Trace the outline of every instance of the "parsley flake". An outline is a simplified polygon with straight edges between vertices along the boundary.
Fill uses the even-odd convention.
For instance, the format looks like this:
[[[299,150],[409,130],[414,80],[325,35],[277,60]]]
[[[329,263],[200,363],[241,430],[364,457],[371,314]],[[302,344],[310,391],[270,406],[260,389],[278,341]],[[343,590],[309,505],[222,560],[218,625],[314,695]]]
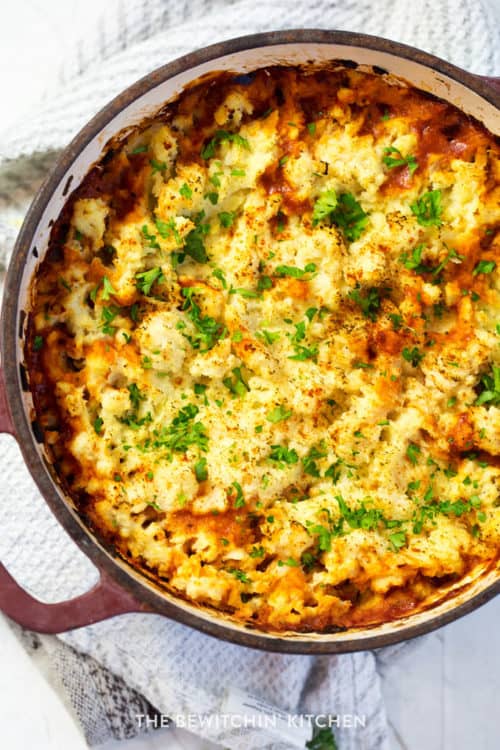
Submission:
[[[378,288],[374,287],[368,288],[364,294],[362,294],[359,284],[350,293],[349,291],[348,297],[356,303],[360,308],[364,316],[375,322],[381,305],[380,292]]]
[[[496,262],[491,260],[490,261],[486,260],[482,260],[478,262],[473,271],[473,276],[480,274],[487,274],[491,273],[495,270],[496,266]]]
[[[201,149],[201,157],[206,160],[207,160],[215,156],[215,152],[218,145],[224,142],[234,143],[244,149],[250,151],[250,146],[248,140],[237,133],[233,133],[223,130],[217,130],[214,135],[206,145]]]
[[[418,169],[418,163],[414,155],[403,156],[397,148],[393,147],[385,147],[384,152],[383,163],[390,169],[401,166],[407,166],[411,176]]]
[[[279,405],[266,415],[266,419],[272,423],[277,423],[285,420],[292,416],[292,411],[283,406],[284,405]]]
[[[411,211],[416,217],[419,224],[426,227],[435,225],[439,227],[442,223],[441,218],[442,208],[441,203],[442,195],[441,190],[433,190],[425,193],[410,206]]]
[[[479,393],[478,397],[474,403],[477,407],[486,404],[496,406],[500,405],[500,366],[493,364],[491,369],[491,373],[486,373],[482,375],[478,388]]]
[[[415,465],[418,463],[418,457],[421,452],[421,447],[415,444],[410,443],[407,447],[406,455],[412,464]]]
[[[180,195],[186,199],[189,200],[193,199],[192,198],[193,192],[191,188],[186,184],[188,183],[184,183],[179,190]]]
[[[150,296],[152,287],[156,283],[160,283],[165,280],[161,267],[155,267],[149,270],[137,273],[135,277],[136,279],[136,285],[139,291],[146,296]]]

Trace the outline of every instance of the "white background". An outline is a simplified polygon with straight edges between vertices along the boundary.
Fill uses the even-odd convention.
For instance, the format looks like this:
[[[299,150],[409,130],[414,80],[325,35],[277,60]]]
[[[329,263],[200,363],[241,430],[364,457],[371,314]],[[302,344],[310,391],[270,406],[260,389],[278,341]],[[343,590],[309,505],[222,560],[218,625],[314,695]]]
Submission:
[[[427,637],[421,646],[384,669],[383,684],[391,730],[391,750],[499,750],[500,740],[500,597],[475,613]],[[2,0],[0,7],[0,87],[3,103],[0,119],[0,131],[23,116],[36,117],[36,102],[44,91],[56,81],[60,62],[87,29],[93,27],[105,0]],[[70,712],[40,670],[25,653],[15,637],[0,616],[0,746],[6,750],[84,750],[86,744]],[[177,750],[208,747],[179,731],[163,730],[147,738],[105,745],[106,750]],[[498,12],[500,20],[500,0],[488,0]]]

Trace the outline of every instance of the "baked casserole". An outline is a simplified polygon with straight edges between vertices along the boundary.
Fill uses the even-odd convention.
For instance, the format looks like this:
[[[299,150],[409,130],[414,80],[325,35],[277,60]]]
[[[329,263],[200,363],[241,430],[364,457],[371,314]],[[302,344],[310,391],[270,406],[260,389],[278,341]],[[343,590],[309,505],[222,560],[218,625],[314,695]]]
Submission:
[[[451,105],[385,75],[338,66],[324,71],[275,66],[249,75],[216,74],[190,87],[144,124],[114,141],[69,199],[56,225],[34,283],[25,355],[38,424],[59,479],[83,517],[111,548],[170,593],[266,631],[328,631],[389,621],[430,605],[461,581],[495,562],[500,546],[500,276],[500,170],[498,138]]]

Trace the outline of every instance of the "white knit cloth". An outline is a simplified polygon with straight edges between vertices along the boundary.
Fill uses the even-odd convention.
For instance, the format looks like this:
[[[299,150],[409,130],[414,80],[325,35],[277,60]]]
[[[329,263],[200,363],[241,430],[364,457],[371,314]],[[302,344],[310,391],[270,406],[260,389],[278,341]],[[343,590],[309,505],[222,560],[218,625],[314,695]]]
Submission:
[[[87,35],[77,48],[74,58],[66,61],[58,83],[37,108],[34,120],[26,119],[0,138],[0,263],[7,261],[21,219],[35,190],[61,148],[105,102],[143,74],[186,52],[220,40],[252,32],[282,28],[336,28],[372,33],[415,45],[445,58],[475,73],[500,74],[500,34],[490,5],[474,0],[309,0],[305,2],[246,0],[107,0],[93,37]],[[365,728],[337,730],[340,750],[384,750],[387,746],[386,720],[374,654],[368,652],[337,657],[286,656],[261,653],[217,641],[155,615],[127,615],[63,635],[60,639],[43,638],[43,644],[60,677],[92,743],[133,733],[133,711],[143,706],[142,699],[98,666],[102,664],[166,715],[219,712],[227,688],[237,688],[252,693],[288,712],[365,716]],[[27,590],[46,601],[58,601],[83,592],[95,581],[98,573],[51,516],[22,462],[18,448],[11,438],[0,436],[0,494],[0,558]],[[290,740],[280,740],[261,730],[223,732],[214,726],[199,733],[236,750],[292,748]],[[95,660],[81,656],[61,645],[61,640]]]

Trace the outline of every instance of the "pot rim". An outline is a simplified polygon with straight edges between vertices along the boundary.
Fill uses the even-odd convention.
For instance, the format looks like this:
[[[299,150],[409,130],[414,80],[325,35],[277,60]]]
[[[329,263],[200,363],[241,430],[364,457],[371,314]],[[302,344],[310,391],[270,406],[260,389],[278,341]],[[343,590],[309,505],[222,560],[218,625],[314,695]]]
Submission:
[[[97,567],[106,573],[140,602],[146,603],[150,610],[224,640],[246,646],[272,651],[302,654],[338,653],[377,648],[422,635],[474,610],[500,592],[500,578],[467,599],[446,611],[432,615],[433,608],[428,609],[429,617],[423,621],[411,624],[412,616],[395,623],[394,631],[380,633],[381,625],[349,631],[339,640],[335,634],[303,634],[283,635],[263,632],[225,621],[219,612],[207,617],[208,608],[200,608],[200,614],[177,598],[149,585],[147,577],[136,572],[111,555],[77,516],[57,490],[48,467],[39,452],[25,410],[19,378],[16,348],[18,329],[18,296],[25,263],[34,236],[53,193],[79,154],[103,129],[114,117],[139,97],[164,82],[199,65],[234,53],[279,45],[319,44],[365,48],[403,58],[437,72],[463,85],[496,107],[500,107],[500,91],[496,91],[483,79],[437,57],[410,46],[374,36],[344,31],[308,29],[297,29],[259,33],[227,40],[190,53],[162,66],[138,80],[110,101],[85,125],[60,154],[53,169],[38,191],[28,211],[16,242],[6,277],[1,319],[0,348],[5,374],[7,401],[23,457],[46,502],[69,535]],[[349,638],[349,632],[355,633],[361,631],[368,634]]]

